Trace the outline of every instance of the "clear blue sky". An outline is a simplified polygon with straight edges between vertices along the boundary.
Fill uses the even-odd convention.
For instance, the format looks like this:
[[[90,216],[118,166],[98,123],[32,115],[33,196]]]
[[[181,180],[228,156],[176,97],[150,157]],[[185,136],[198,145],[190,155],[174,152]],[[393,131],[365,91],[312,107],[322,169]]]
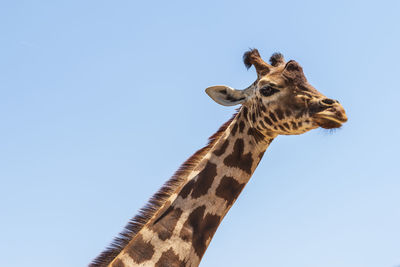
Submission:
[[[147,200],[174,172],[187,157],[205,144],[207,139],[235,110],[215,104],[203,91],[207,86],[225,84],[238,88],[245,88],[257,78],[253,69],[246,71],[241,58],[246,49],[256,47],[267,59],[275,50],[301,63],[310,82],[325,95],[339,100],[346,109],[350,121],[334,134],[317,129],[301,136],[279,137],[273,142],[250,182],[219,228],[200,266],[392,267],[400,265],[400,233],[399,116],[400,34],[399,1],[197,1],[71,1],[1,1],[0,9],[0,266],[69,266],[84,266],[103,249]]]

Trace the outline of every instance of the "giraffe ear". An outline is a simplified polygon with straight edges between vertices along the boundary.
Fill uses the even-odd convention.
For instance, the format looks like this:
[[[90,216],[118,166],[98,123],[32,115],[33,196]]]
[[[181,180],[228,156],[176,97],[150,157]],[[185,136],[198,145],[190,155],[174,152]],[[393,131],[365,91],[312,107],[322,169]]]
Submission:
[[[245,90],[240,90],[234,89],[228,86],[218,85],[216,86],[208,87],[205,91],[214,101],[222,105],[227,106],[231,106],[239,104],[245,102],[247,96],[246,95],[244,91]]]

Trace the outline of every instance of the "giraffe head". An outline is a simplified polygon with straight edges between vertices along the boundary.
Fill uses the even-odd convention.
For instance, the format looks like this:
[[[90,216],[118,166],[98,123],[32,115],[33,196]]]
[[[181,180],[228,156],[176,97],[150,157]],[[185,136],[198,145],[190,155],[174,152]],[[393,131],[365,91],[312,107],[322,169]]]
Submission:
[[[278,135],[286,135],[301,134],[315,128],[321,127],[327,129],[339,128],[347,119],[344,108],[337,100],[327,98],[308,83],[301,66],[296,61],[292,60],[286,62],[281,54],[277,53],[273,54],[270,59],[270,64],[266,63],[260,56],[257,50],[253,49],[245,53],[243,57],[246,67],[249,68],[253,65],[257,72],[257,80],[250,86],[243,90],[237,90],[227,86],[213,86],[206,89],[206,93],[215,101],[221,105],[230,106],[239,104],[243,104],[244,115],[248,120],[252,127],[257,129],[261,132]]]

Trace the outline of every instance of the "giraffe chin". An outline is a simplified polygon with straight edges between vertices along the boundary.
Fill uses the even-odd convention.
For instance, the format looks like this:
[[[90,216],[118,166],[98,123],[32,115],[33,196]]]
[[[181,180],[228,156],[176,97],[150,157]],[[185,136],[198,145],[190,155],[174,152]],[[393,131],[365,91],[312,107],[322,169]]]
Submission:
[[[332,117],[329,117],[325,115],[326,116],[317,116],[314,118],[314,122],[319,126],[322,128],[327,129],[333,129],[340,128],[342,125],[344,121],[341,121],[336,118]]]

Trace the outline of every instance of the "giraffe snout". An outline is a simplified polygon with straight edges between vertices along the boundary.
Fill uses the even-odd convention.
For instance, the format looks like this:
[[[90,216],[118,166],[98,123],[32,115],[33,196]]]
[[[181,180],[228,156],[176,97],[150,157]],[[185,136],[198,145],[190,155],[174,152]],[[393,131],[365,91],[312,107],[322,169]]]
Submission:
[[[328,107],[325,111],[328,113],[330,113],[339,120],[343,123],[347,121],[348,119],[345,111],[343,107],[339,102],[339,101],[332,99],[327,98],[320,100],[320,104],[326,108],[328,105]]]
[[[323,105],[326,105],[331,106],[337,103],[339,104],[339,102],[338,101],[333,99],[326,98],[324,99],[323,99],[319,102]]]
[[[319,102],[321,106],[325,108],[322,111],[315,113],[313,117],[315,121],[320,127],[328,129],[337,128],[341,127],[343,123],[347,122],[348,119],[345,111],[342,105],[336,100],[326,98],[324,99],[323,99]]]
[[[348,118],[344,109],[343,106],[338,103],[336,107],[335,108],[335,113],[338,118],[343,122],[341,123],[347,122]]]

